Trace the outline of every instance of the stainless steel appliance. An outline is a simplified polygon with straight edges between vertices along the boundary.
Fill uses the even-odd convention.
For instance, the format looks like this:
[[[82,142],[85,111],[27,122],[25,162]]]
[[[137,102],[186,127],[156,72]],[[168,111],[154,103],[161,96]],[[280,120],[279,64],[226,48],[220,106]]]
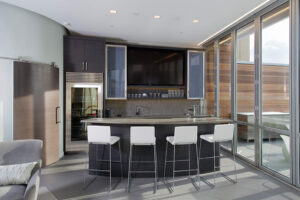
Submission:
[[[87,139],[87,133],[86,124],[81,122],[81,120],[91,118],[95,118],[102,117],[103,103],[103,73],[87,73],[71,72],[67,72],[66,75],[66,140],[67,144],[72,141],[85,140]]]

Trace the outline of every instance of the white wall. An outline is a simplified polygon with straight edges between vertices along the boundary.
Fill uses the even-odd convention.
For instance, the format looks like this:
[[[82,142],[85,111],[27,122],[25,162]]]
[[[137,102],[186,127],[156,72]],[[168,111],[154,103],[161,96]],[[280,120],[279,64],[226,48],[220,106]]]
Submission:
[[[13,140],[13,87],[13,61],[0,59],[0,84],[1,88],[0,97],[0,141],[9,141]]]
[[[48,63],[55,62],[60,69],[60,105],[63,111],[63,36],[65,33],[65,28],[61,25],[47,18],[35,13],[4,3],[0,2],[0,57],[8,57],[17,58],[21,56],[33,61]],[[63,156],[63,122],[60,125],[60,155]],[[0,68],[0,73],[2,74],[5,67],[4,66]],[[6,117],[7,113],[5,111],[2,119]],[[62,115],[60,119],[64,119]],[[4,121],[0,122],[0,126]],[[0,84],[2,88],[4,85]],[[0,114],[0,119],[1,121],[1,112]],[[0,103],[1,105],[1,98]],[[1,141],[1,134],[0,139]]]

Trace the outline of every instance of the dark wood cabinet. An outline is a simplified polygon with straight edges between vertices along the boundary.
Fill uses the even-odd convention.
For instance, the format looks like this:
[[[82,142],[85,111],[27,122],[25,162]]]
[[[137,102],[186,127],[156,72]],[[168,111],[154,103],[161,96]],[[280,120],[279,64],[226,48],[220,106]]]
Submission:
[[[89,72],[104,72],[105,68],[105,45],[104,40],[86,40],[85,43],[85,52],[86,66],[86,70]]]
[[[87,38],[83,37],[66,36],[64,39],[64,66],[66,72],[81,72],[100,73],[105,71],[105,43],[104,39]]]
[[[60,118],[59,95],[59,69],[47,64],[43,64],[24,62],[14,62],[14,105],[13,114],[14,118],[13,122],[14,140],[33,139],[38,139],[43,140],[43,165],[46,166],[51,164],[59,160],[59,128]]]

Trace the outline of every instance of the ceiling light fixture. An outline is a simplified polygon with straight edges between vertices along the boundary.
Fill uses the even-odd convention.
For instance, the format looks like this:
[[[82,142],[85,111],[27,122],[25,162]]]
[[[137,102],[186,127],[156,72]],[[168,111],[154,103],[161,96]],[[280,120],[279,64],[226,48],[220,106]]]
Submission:
[[[116,14],[118,12],[115,10],[111,9],[109,12],[112,14]]]
[[[200,21],[197,19],[192,20],[193,23],[198,23]]]
[[[160,16],[158,15],[154,15],[154,17],[152,18],[156,19],[160,19]]]

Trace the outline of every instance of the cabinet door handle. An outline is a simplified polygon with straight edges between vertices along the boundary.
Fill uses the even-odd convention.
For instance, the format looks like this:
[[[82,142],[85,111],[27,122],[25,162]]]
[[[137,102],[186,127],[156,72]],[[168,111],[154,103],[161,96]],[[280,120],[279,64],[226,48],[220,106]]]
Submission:
[[[85,64],[86,63],[82,62],[82,71],[85,71]]]
[[[61,123],[60,118],[60,107],[58,107],[60,106],[56,107],[56,124]]]
[[[86,67],[86,71],[88,71],[88,63],[87,61],[85,65]]]

